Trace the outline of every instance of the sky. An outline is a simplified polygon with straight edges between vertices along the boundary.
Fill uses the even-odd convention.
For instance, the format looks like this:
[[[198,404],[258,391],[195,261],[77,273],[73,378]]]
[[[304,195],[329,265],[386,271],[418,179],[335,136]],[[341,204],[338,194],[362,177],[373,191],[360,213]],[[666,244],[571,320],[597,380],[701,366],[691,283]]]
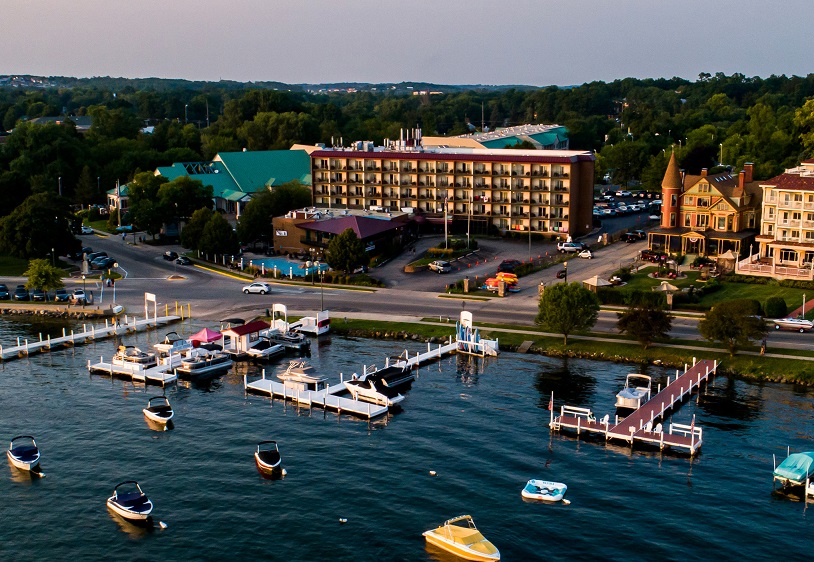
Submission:
[[[89,77],[93,76],[182,78],[192,80],[278,81],[288,83],[372,82],[377,83],[416,81],[443,84],[484,84],[571,85],[629,77],[643,78],[678,77],[696,79],[701,72],[741,73],[747,76],[805,75],[812,71],[810,23],[811,0],[680,0],[479,0],[457,1],[431,0],[109,0],[0,0],[3,23],[0,39],[0,74]]]

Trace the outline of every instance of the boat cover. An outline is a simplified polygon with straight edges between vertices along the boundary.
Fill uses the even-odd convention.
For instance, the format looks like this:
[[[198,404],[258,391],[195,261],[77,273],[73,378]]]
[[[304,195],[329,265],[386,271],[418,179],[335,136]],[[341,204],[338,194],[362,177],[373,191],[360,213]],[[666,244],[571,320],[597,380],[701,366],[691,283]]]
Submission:
[[[189,341],[194,342],[205,343],[209,343],[220,340],[223,337],[221,333],[207,328],[205,328],[200,331],[189,338]]]
[[[774,471],[774,475],[783,478],[793,481],[801,482],[814,472],[814,452],[802,452],[789,455]]]

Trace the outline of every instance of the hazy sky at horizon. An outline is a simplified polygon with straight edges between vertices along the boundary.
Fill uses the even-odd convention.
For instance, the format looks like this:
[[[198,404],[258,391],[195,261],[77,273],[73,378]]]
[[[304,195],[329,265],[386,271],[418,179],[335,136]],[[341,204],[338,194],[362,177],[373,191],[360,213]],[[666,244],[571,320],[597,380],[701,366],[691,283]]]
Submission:
[[[812,1],[718,0],[670,2],[655,0],[509,0],[501,1],[385,0],[232,0],[0,0],[5,25],[0,36],[0,74],[184,78],[192,80],[278,81],[291,83],[423,81],[444,84],[491,84],[568,85],[630,77],[681,77],[695,80],[700,72],[742,73],[749,76],[810,74],[812,45],[806,16],[811,13]]]

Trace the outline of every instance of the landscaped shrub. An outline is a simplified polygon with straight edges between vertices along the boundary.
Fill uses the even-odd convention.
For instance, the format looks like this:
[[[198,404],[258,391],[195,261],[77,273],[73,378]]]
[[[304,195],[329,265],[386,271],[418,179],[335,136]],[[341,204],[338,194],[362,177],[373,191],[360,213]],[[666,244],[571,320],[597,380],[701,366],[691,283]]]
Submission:
[[[765,315],[770,318],[778,318],[785,317],[788,312],[785,300],[781,297],[771,297],[767,299],[765,306]]]
[[[634,290],[629,290],[607,287],[601,287],[596,291],[601,304],[620,305],[628,306],[635,305],[643,305],[666,306],[666,298],[664,293],[650,291]]]
[[[631,268],[627,267],[625,268],[621,268],[617,270],[613,273],[611,277],[616,277],[620,278],[624,283],[630,280],[632,275],[631,272]]]

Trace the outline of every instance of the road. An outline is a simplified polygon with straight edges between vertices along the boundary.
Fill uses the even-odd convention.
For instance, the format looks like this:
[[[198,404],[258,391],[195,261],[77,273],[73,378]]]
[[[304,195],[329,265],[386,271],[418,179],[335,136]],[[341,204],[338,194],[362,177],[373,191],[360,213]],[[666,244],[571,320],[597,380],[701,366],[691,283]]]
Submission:
[[[245,281],[190,266],[181,266],[163,259],[163,252],[168,249],[183,251],[180,247],[139,244],[125,243],[119,237],[84,236],[84,242],[95,250],[103,250],[117,259],[124,278],[116,284],[116,303],[125,305],[130,312],[143,311],[144,291],[156,294],[161,308],[167,305],[172,313],[176,302],[191,305],[193,316],[215,322],[230,317],[250,317],[264,313],[275,302],[283,302],[295,314],[313,314],[324,306],[335,318],[354,313],[370,313],[386,318],[397,316],[420,317],[439,316],[455,318],[463,308],[473,313],[477,321],[532,326],[537,310],[539,285],[560,282],[555,276],[560,267],[556,266],[522,278],[522,291],[502,299],[497,297],[480,300],[444,296],[446,286],[466,276],[479,281],[493,275],[500,260],[510,258],[527,259],[528,246],[522,242],[498,240],[484,240],[478,253],[456,263],[456,271],[441,275],[431,272],[403,273],[403,266],[414,258],[410,252],[375,270],[374,275],[386,280],[388,287],[371,290],[352,290],[306,285],[273,284],[273,292],[267,295],[245,295],[240,290]],[[594,259],[568,259],[568,276],[570,281],[586,279],[595,275],[606,278],[621,265],[629,264],[644,245],[640,242],[631,244],[617,243],[596,251]],[[676,317],[670,336],[681,339],[700,339],[696,318]],[[769,344],[784,347],[799,347],[801,337],[807,341],[814,336],[787,332],[772,332]],[[616,311],[602,310],[594,331],[601,333],[616,333]],[[87,289],[93,290],[97,301],[101,298],[104,304],[112,303],[111,288],[104,289],[96,282],[88,282]],[[557,252],[554,243],[534,243],[531,255]],[[438,242],[438,238],[423,238],[418,241],[417,253]],[[73,279],[74,287],[81,286],[82,280]]]

